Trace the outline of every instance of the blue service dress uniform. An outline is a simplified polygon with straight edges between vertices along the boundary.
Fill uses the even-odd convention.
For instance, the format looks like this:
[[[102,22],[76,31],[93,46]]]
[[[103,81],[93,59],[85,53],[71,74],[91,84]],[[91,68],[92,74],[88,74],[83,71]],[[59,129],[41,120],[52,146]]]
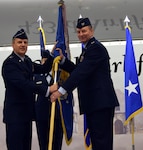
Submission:
[[[64,64],[60,66],[63,69],[70,73],[71,73],[70,76],[62,86],[67,92],[71,91],[77,87],[78,91],[80,114],[86,114],[88,128],[91,129],[90,136],[91,136],[92,146],[93,150],[112,150],[112,144],[113,134],[112,136],[113,130],[113,125],[112,127],[114,112],[114,108],[119,105],[115,92],[112,81],[110,73],[109,55],[105,47],[98,41],[93,37],[94,38],[91,38],[83,49],[83,51],[79,59],[79,63],[76,65],[67,59],[66,59]]]
[[[34,82],[33,79],[33,75],[36,73],[42,73],[49,72],[51,69],[52,64],[53,60],[51,57],[46,61],[44,65],[37,64],[32,62],[30,58],[27,56],[25,56],[25,61],[22,61],[13,51],[9,57],[3,62],[2,69],[2,75],[5,85],[5,95],[3,113],[3,121],[6,125],[6,134],[7,139],[6,139],[8,150],[30,150],[31,148],[32,126],[32,120],[34,119],[35,115],[34,105],[35,103],[35,93],[42,94],[42,95],[46,94],[48,86],[48,84],[46,84],[41,81]],[[22,142],[20,141],[24,141],[24,145]],[[17,131],[16,133],[14,132]]]
[[[36,124],[37,132],[39,144],[40,150],[47,150],[48,148],[49,135],[51,114],[51,106],[50,97],[45,97],[45,95],[39,94],[38,94],[35,102],[36,120],[35,118]],[[59,106],[58,103],[59,102],[56,102],[55,113],[54,127],[53,138],[52,150],[61,150],[62,148],[63,132],[61,119]],[[40,75],[35,75],[35,78],[47,80],[49,86],[53,84],[53,80],[51,75],[49,74],[42,74]]]

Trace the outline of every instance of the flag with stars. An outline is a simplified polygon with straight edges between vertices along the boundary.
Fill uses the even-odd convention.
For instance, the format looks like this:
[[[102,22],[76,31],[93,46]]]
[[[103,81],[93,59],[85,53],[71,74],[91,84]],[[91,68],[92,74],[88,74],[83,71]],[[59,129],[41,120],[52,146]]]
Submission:
[[[142,102],[142,100],[141,95],[139,82],[137,72],[136,66],[136,62],[134,54],[133,44],[132,43],[132,39],[129,27],[126,27],[126,44],[125,61],[124,67],[125,77],[125,125],[127,125],[129,121],[142,111],[143,111]]]
[[[62,100],[58,100],[58,102],[60,110],[62,125],[65,138],[66,142],[67,146],[68,145],[72,142],[73,124],[73,96],[72,92],[70,92],[59,98]],[[68,48],[69,48],[68,37],[68,33],[66,17],[66,8],[64,2],[65,1],[59,1],[58,14],[57,32],[56,37],[57,45],[56,43],[56,48],[61,48],[63,54],[66,58],[70,59],[70,52]],[[57,80],[59,86],[62,85],[69,76],[69,73],[68,73],[63,70],[59,69]],[[59,52],[55,50],[54,53],[55,59],[59,54]]]

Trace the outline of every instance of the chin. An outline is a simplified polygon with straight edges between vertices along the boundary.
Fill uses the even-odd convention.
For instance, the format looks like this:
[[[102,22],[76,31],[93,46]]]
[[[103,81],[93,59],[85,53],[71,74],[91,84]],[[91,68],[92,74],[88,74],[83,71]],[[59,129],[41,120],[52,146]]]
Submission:
[[[79,40],[83,43],[85,43],[85,40],[81,39]]]
[[[81,41],[82,43],[86,43],[88,41]]]

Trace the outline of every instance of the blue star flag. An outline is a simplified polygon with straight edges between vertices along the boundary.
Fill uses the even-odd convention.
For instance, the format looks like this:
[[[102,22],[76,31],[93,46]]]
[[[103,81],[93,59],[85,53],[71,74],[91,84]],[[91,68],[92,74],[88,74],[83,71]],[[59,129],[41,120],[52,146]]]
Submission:
[[[127,125],[129,121],[133,118],[139,113],[143,110],[142,103],[140,88],[137,72],[136,66],[136,62],[134,54],[133,44],[132,43],[132,39],[129,27],[126,27],[126,44],[125,61],[124,71],[125,73],[125,125]]]
[[[63,100],[59,101],[59,106],[61,114],[62,124],[65,137],[65,139],[68,146],[70,144],[72,140],[73,126],[73,97],[72,93],[68,93],[68,94],[60,98]],[[58,22],[56,38],[57,44],[56,43],[56,48],[60,48],[65,57],[67,57],[69,60],[68,56],[69,56],[68,52],[70,52],[66,49],[68,49],[68,45],[66,41],[65,34],[66,36],[65,30],[66,32],[66,24],[65,11],[65,7],[64,3],[62,3],[59,5],[58,18]],[[61,84],[68,78],[69,74],[66,72],[62,70],[60,70],[58,74],[58,81],[59,85],[63,85]],[[58,51],[55,50],[54,52],[54,56],[57,57],[59,55]]]

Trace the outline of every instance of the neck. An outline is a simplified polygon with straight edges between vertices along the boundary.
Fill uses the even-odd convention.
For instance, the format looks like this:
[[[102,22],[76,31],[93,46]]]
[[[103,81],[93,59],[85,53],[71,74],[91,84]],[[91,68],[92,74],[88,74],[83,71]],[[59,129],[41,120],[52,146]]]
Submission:
[[[25,56],[26,55],[19,55],[18,53],[14,52],[20,59],[24,60]]]

